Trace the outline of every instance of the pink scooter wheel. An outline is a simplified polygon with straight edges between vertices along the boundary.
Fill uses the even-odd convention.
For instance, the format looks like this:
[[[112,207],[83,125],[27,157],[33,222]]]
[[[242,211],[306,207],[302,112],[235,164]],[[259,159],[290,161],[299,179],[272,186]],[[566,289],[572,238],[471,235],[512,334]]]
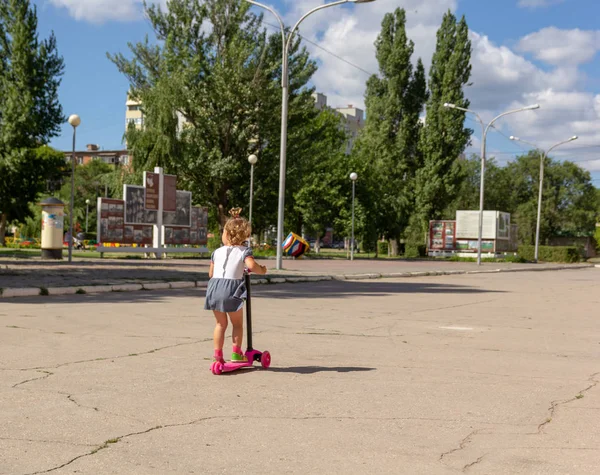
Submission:
[[[213,362],[211,366],[211,370],[214,375],[218,375],[222,374],[223,370],[223,363],[219,362]]]
[[[264,369],[268,369],[270,367],[271,363],[271,357],[269,352],[267,351],[266,351],[262,353],[260,363],[261,361],[261,364]]]

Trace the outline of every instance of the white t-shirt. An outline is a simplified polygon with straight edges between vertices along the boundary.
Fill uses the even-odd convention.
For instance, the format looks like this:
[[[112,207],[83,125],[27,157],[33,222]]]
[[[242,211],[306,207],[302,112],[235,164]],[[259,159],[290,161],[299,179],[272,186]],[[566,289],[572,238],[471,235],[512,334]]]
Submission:
[[[223,246],[213,252],[211,259],[214,265],[213,274],[213,278],[222,279],[243,279],[245,264],[244,262],[246,258],[252,256],[252,251],[250,248],[243,246]]]

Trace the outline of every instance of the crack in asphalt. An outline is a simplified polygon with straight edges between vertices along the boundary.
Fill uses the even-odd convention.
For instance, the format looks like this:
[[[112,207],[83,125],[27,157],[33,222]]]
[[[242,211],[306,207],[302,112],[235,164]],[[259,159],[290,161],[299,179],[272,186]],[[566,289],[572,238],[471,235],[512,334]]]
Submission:
[[[537,432],[528,434],[531,435],[538,435],[542,433],[545,426],[551,422],[558,407],[572,402],[582,398],[584,393],[588,392],[600,383],[596,378],[600,375],[600,373],[593,373],[588,379],[589,385],[585,388],[579,391],[575,397],[566,400],[558,401],[553,401],[549,409],[549,416],[545,421],[538,425]],[[473,431],[460,441],[458,447],[446,452],[442,453],[439,458],[439,462],[443,462],[444,457],[461,450],[465,449],[468,444],[472,441],[473,437],[479,433],[482,429],[478,429]],[[483,454],[474,461],[463,466],[462,472],[467,472],[472,467],[482,461],[487,454]]]
[[[121,418],[128,419],[132,420],[139,423],[145,423],[146,421],[130,416],[116,413],[105,409],[101,409],[97,407],[93,406],[89,406],[82,404],[76,400],[72,394],[61,392],[57,393],[67,397],[68,400],[73,403],[80,408],[92,410],[96,412],[100,412]]]
[[[555,413],[558,407],[572,402],[581,398],[585,392],[587,392],[593,388],[600,383],[596,378],[600,373],[594,373],[587,379],[591,384],[587,387],[578,392],[576,396],[566,400],[558,401],[552,401],[550,406],[548,410],[549,414],[546,420],[538,425],[537,431],[536,435],[542,434],[545,427],[546,426],[551,423]]]
[[[8,368],[5,370],[20,371],[29,371],[49,369],[57,369],[66,366],[100,361],[113,360],[125,358],[134,357],[150,354],[160,351],[173,348],[212,341],[212,337],[207,339],[197,340],[191,342],[187,342],[161,347],[146,351],[137,353],[131,353],[127,355],[122,355],[110,357],[101,357],[99,358],[62,363],[54,366],[46,366],[26,368],[22,368],[12,369]]]
[[[485,454],[481,456],[474,461],[470,463],[465,465],[462,470],[463,473],[468,471],[470,468],[479,463],[482,461],[486,454]]]
[[[40,377],[27,379],[27,380],[17,383],[12,386],[12,388],[16,388],[21,385],[31,382],[46,379],[53,375],[55,373],[39,369],[35,371],[39,373],[44,373],[45,375]],[[22,370],[20,371],[24,371],[26,370]]]
[[[108,448],[112,445],[116,444],[125,439],[140,435],[144,435],[157,430],[194,425],[203,422],[214,420],[264,419],[289,420],[310,420],[321,419],[344,420],[417,420],[440,421],[457,422],[459,421],[431,418],[409,418],[393,417],[369,418],[346,416],[315,416],[293,417],[283,417],[243,416],[236,415],[232,416],[211,416],[199,418],[189,422],[160,425],[155,426],[145,430],[130,433],[107,440],[103,444],[96,446],[93,450],[77,456],[58,466],[43,470],[28,473],[24,475],[38,475],[52,472],[63,468],[71,464],[80,459],[94,455],[100,451]],[[474,431],[461,442],[460,447],[447,452],[440,457],[440,461],[446,455],[464,448],[472,436],[479,431]]]
[[[139,435],[143,435],[160,429],[193,425],[205,421],[215,419],[222,419],[227,417],[219,416],[214,416],[197,419],[186,423],[163,425],[155,426],[143,431],[135,432],[113,438],[106,441],[92,450],[84,454],[79,455],[60,465],[49,469],[28,473],[25,475],[36,475],[53,472],[54,471],[59,470],[73,463],[78,460],[95,454],[127,438]],[[237,418],[240,416],[232,416],[231,418]]]
[[[443,462],[444,457],[445,457],[451,454],[464,449],[471,441],[473,436],[475,436],[480,430],[481,429],[476,429],[478,430],[475,430],[470,433],[460,441],[459,446],[449,451],[445,452],[440,455],[439,460],[441,462]]]

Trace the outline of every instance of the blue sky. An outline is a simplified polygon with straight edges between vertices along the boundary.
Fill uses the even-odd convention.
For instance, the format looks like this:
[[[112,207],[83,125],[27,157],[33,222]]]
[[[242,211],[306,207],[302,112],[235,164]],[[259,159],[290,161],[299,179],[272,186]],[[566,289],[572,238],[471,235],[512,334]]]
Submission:
[[[487,120],[506,110],[536,102],[542,105],[541,111],[518,114],[501,120],[489,135],[488,154],[497,156],[501,162],[508,160],[525,147],[510,141],[507,136],[516,135],[545,147],[576,134],[581,135],[579,141],[567,146],[557,157],[579,161],[593,172],[596,186],[600,186],[600,143],[600,30],[596,21],[600,16],[600,2],[589,0],[379,0],[374,3],[327,9],[317,13],[302,24],[301,33],[336,54],[370,72],[377,72],[373,44],[383,15],[399,6],[407,9],[409,36],[416,42],[416,52],[429,64],[435,43],[435,32],[444,12],[450,9],[458,15],[465,14],[473,36],[473,87],[467,91],[473,107]],[[45,36],[53,29],[67,66],[60,94],[65,114],[78,113],[83,119],[78,131],[78,149],[93,142],[105,149],[122,148],[122,138],[125,126],[125,102],[128,83],[107,58],[106,53],[127,52],[127,43],[139,41],[151,30],[140,14],[140,0],[35,0],[38,10],[41,36]],[[331,106],[351,104],[362,106],[366,74],[336,58],[331,54],[310,46],[321,67],[314,79],[315,87],[327,95]],[[276,0],[271,2],[289,24],[322,0]],[[71,147],[71,130],[66,126],[52,144],[63,151]],[[479,125],[469,120],[475,131],[471,153],[479,150]]]

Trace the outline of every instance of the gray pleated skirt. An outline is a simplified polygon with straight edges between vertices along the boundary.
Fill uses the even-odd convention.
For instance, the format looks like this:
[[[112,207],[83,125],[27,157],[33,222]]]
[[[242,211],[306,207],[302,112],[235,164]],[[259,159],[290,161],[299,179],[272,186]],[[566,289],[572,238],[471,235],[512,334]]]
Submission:
[[[214,310],[222,312],[234,312],[240,310],[243,306],[247,293],[244,279],[235,279],[211,278],[208,283],[204,310]]]

